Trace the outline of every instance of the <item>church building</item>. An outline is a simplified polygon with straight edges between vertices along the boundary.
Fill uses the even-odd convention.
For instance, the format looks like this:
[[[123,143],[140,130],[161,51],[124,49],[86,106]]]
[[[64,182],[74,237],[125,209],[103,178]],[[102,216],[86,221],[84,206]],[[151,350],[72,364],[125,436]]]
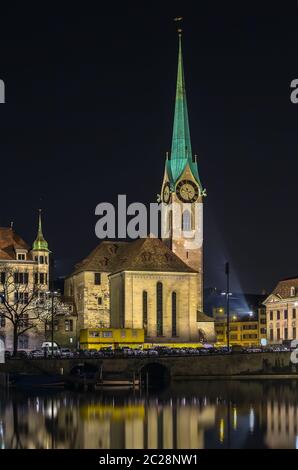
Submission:
[[[192,154],[182,56],[181,32],[179,35],[178,69],[171,154],[167,155],[161,189],[161,202],[170,208],[166,213],[166,222],[167,230],[163,231],[162,240],[153,237],[141,238],[131,242],[103,241],[81,262],[77,264],[74,271],[65,281],[65,295],[73,298],[78,316],[78,328],[112,327],[117,328],[143,328],[146,340],[152,342],[198,342],[202,337],[207,341],[215,341],[214,320],[202,312],[203,304],[203,200],[205,193],[199,177],[197,158]]]

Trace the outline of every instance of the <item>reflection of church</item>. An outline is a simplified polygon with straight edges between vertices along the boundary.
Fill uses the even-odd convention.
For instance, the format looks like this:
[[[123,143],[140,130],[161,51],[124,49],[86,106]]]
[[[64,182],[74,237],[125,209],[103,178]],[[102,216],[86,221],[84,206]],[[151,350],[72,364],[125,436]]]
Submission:
[[[154,341],[214,341],[214,320],[202,313],[203,299],[203,200],[204,190],[200,181],[197,164],[197,157],[192,155],[183,67],[181,39],[179,34],[179,49],[174,121],[171,154],[167,155],[161,193],[162,201],[168,206],[174,203],[173,210],[168,211],[166,222],[168,229],[162,241],[156,238],[139,239],[131,243],[103,241],[80,263],[76,265],[75,270],[65,281],[65,294],[74,298],[78,315],[78,328],[91,328],[105,326],[120,328],[144,328],[147,339]]]

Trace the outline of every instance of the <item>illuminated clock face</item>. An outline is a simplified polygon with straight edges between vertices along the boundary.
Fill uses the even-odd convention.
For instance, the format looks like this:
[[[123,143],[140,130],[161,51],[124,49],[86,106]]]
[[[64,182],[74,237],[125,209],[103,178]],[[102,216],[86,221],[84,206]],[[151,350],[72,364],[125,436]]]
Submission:
[[[196,184],[192,181],[188,180],[181,180],[177,185],[176,189],[176,193],[178,197],[182,202],[187,203],[192,203],[196,201],[198,197],[198,188]]]
[[[163,194],[162,196],[163,202],[167,204],[169,202],[170,198],[170,187],[169,183],[166,183],[163,189]]]

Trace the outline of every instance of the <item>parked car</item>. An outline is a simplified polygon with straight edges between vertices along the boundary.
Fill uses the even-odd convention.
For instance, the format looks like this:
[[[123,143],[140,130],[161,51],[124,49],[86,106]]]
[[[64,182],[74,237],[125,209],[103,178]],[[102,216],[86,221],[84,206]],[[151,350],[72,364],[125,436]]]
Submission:
[[[158,351],[154,349],[147,349],[146,352],[147,350],[147,355],[150,356],[158,356]]]
[[[63,358],[70,358],[74,357],[74,355],[72,351],[68,348],[61,348],[60,352],[60,356]]]
[[[19,350],[14,357],[18,359],[23,359],[28,357],[28,355],[26,351],[24,350]]]
[[[135,357],[136,356],[141,357],[145,355],[144,351],[141,349],[133,349],[133,353]]]
[[[89,350],[80,349],[77,351],[77,355],[80,357],[89,357]]]
[[[29,353],[29,357],[34,358],[43,358],[44,356],[44,351],[41,349],[36,349],[38,350],[33,350]]]
[[[45,355],[49,357],[54,356],[60,356],[60,349],[57,343],[55,342],[43,342],[41,348],[45,353]]]
[[[114,350],[113,352],[112,348],[102,348],[101,351],[103,353],[104,357],[114,357]]]
[[[134,350],[128,347],[123,347],[125,348],[122,348],[123,355],[126,357],[129,356],[133,356],[134,354]]]

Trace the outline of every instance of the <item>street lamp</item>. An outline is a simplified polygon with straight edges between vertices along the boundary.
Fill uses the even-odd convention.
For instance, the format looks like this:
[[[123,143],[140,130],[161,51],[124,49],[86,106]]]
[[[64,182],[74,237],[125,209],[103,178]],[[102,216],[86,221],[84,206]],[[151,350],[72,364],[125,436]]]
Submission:
[[[46,293],[51,299],[51,343],[52,349],[51,353],[53,359],[54,356],[54,299],[57,294],[58,296],[58,292],[56,291],[47,291]]]
[[[229,266],[229,262],[226,262],[225,267],[225,271],[227,282],[226,297],[226,301],[227,321],[227,343],[228,353],[230,350],[230,318],[229,299],[230,295],[229,294],[229,272],[230,274]]]

